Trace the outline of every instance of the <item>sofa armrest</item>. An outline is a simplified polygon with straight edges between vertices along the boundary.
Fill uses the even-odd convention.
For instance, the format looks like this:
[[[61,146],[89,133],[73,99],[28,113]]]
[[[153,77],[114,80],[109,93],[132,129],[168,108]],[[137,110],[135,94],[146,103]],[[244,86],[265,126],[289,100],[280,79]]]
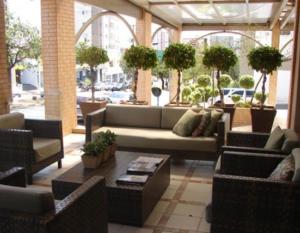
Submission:
[[[0,173],[0,184],[13,186],[22,187],[26,187],[26,178],[25,169],[20,167],[15,167],[11,169],[4,172]]]
[[[87,114],[86,121],[86,142],[88,142],[92,140],[92,135],[93,131],[97,130],[99,128],[104,125],[106,108],[103,108],[101,109],[91,113]]]
[[[86,182],[64,199],[56,205],[56,212],[54,218],[50,221],[49,226],[49,232],[65,232],[69,230],[72,225],[72,229],[77,229],[73,232],[86,232],[86,229],[91,229],[90,232],[99,232],[108,233],[108,214],[105,182],[104,177],[94,176]]]
[[[265,145],[269,137],[269,134],[267,133],[261,133],[243,132],[229,131],[227,134],[227,145],[232,146],[251,147],[263,148]]]
[[[25,126],[26,130],[31,130],[33,133],[33,137],[48,138],[62,139],[63,138],[62,127],[62,122],[59,120],[43,120],[29,119],[25,119]]]
[[[221,161],[220,172],[221,174],[234,175],[247,176],[260,177],[264,178],[268,177],[271,173],[276,167],[285,157],[285,155],[269,154],[250,153],[246,152],[241,152],[225,151],[221,156]]]
[[[0,129],[0,165],[1,169],[9,169],[18,166],[23,167],[30,172],[32,163],[35,162],[34,152],[33,147],[33,135],[32,131],[28,130],[8,129]]]
[[[280,150],[276,149],[267,149],[255,147],[244,147],[234,146],[230,146],[224,145],[226,146],[222,146],[221,151],[222,154],[224,151],[228,151],[245,152],[254,153],[271,154],[281,154],[281,156],[284,152]]]
[[[225,144],[226,140],[227,133],[230,129],[230,114],[226,113],[224,113],[222,117],[218,122],[217,127],[217,143],[218,151],[220,151],[221,147]]]
[[[297,232],[300,225],[299,221],[300,205],[300,201],[299,196],[300,186],[291,182],[279,181],[274,181],[267,179],[216,174],[213,179],[212,208],[212,219],[211,232],[279,232]]]

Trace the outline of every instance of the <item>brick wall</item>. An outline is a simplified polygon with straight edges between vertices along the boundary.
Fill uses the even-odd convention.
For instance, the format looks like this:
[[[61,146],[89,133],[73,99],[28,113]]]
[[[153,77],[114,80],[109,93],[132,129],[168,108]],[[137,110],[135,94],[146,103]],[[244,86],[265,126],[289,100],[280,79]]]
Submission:
[[[3,0],[0,0],[0,114],[3,114],[9,112],[9,97],[10,93],[8,73],[7,66],[7,51],[5,41],[5,22],[4,13],[5,11],[4,4]]]
[[[61,119],[63,122],[63,129],[65,134],[70,133],[76,125],[76,94],[75,51],[74,6],[74,0],[41,0],[42,26],[42,52],[45,90],[45,113],[47,119]]]

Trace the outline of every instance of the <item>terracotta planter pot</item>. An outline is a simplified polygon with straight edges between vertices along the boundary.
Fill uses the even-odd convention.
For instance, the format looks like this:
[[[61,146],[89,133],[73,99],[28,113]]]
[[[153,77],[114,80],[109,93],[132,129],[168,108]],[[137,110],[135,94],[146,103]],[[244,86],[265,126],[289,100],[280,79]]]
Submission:
[[[268,133],[271,131],[275,117],[277,112],[275,108],[273,107],[264,107],[263,109],[257,108],[251,108],[252,127],[252,131],[255,132],[263,132]]]
[[[106,101],[94,102],[90,102],[91,101],[87,102],[81,102],[79,103],[80,107],[83,117],[84,121],[85,121],[87,114],[91,113],[92,112],[96,111],[100,109],[105,108],[105,107],[107,103]]]
[[[103,155],[102,154],[98,156],[87,156],[85,155],[81,156],[82,161],[85,168],[91,169],[98,168],[100,166]]]
[[[218,104],[216,104],[213,106],[223,109],[224,113],[229,113],[230,115],[230,130],[231,130],[233,125],[233,121],[235,113],[236,108],[235,108],[234,104],[225,104],[225,106],[222,106]]]
[[[245,126],[250,126],[252,124],[251,119],[251,115],[250,108],[241,108],[237,107],[235,111],[234,119],[233,124],[234,127]]]
[[[107,147],[105,151],[103,153],[103,161],[106,162],[110,157],[110,147]]]
[[[114,143],[110,146],[110,157],[114,157],[115,155],[115,153],[117,149],[117,145],[118,144]]]

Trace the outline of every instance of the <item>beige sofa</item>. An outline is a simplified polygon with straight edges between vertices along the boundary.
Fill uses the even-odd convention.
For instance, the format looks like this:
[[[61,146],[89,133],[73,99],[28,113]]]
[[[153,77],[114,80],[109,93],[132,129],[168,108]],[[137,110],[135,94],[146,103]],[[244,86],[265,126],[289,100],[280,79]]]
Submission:
[[[224,114],[222,118],[218,123],[217,129],[213,137],[182,137],[177,135],[172,132],[172,128],[188,108],[155,107],[123,105],[107,105],[106,108],[94,112],[87,115],[86,126],[86,142],[91,141],[94,133],[109,130],[117,134],[117,142],[119,150],[158,153],[166,153],[178,157],[187,159],[206,160],[217,160],[219,149],[224,145],[226,132],[229,130],[230,114]]]

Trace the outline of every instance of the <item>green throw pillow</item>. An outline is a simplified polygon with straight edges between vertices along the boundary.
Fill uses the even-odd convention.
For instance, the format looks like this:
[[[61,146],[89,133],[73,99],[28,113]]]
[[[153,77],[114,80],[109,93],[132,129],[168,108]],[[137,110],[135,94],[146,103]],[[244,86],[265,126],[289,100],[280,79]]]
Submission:
[[[203,135],[204,132],[208,125],[210,121],[211,116],[211,112],[208,112],[204,110],[201,110],[199,114],[201,118],[201,120],[197,127],[195,129],[192,134],[193,137],[195,137]]]
[[[214,132],[215,133],[217,126],[218,122],[221,118],[223,114],[223,111],[221,110],[217,110],[215,109],[211,111],[211,117],[210,121],[203,134],[204,136],[208,137],[213,136]]]
[[[175,125],[173,128],[173,132],[178,135],[184,137],[193,135],[191,134],[200,122],[201,118],[201,115],[189,109],[184,114]]]
[[[267,149],[281,149],[284,139],[284,133],[278,125],[271,133],[269,138],[268,139],[264,148]]]

